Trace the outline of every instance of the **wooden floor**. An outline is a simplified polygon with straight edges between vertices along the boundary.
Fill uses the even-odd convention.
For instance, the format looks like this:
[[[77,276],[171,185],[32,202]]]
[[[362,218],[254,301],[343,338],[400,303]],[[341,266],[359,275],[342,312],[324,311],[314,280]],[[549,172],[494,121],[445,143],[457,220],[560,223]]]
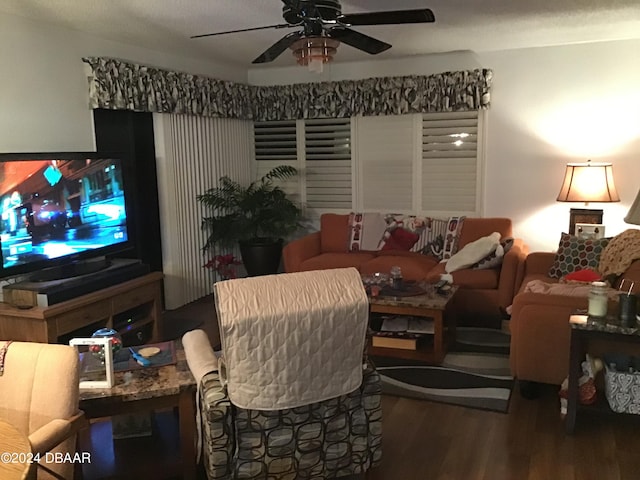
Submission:
[[[535,401],[522,398],[516,388],[513,393],[508,414],[504,414],[390,396],[383,397],[383,463],[369,473],[369,480],[483,479],[488,480],[577,480],[640,479],[640,422],[629,422],[628,418],[578,416],[575,435],[567,437],[560,414],[556,387],[546,386]],[[81,434],[79,450],[92,452],[92,464],[83,466],[84,479],[179,479],[178,423],[172,410],[154,414],[154,436],[145,438],[112,441],[110,421],[100,421]],[[191,328],[204,328],[214,343],[218,342],[211,298],[207,298],[166,315],[166,338],[175,338]]]

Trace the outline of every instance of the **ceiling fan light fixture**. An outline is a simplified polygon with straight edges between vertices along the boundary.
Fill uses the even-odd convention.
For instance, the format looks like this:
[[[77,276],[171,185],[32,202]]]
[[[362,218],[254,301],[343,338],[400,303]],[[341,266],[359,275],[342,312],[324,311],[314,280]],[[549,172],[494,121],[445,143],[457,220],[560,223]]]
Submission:
[[[312,36],[299,39],[289,47],[292,51],[299,65],[308,67],[311,72],[322,73],[324,64],[333,60],[333,56],[337,53],[337,47],[341,44],[338,40],[325,36]]]

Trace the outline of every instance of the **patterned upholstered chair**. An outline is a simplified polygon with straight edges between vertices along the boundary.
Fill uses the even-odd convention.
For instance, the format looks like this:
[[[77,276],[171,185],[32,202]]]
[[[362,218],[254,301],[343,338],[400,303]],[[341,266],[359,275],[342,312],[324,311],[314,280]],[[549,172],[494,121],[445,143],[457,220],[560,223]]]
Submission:
[[[197,334],[205,337],[204,332],[188,332],[183,339],[187,360],[199,383],[198,397],[203,461],[209,479],[324,479],[364,473],[381,461],[381,390],[379,377],[374,367],[363,358],[368,318],[368,302],[357,270],[351,268],[312,272],[302,272],[217,282],[214,289],[223,350],[218,371],[207,340],[204,347],[194,347]]]

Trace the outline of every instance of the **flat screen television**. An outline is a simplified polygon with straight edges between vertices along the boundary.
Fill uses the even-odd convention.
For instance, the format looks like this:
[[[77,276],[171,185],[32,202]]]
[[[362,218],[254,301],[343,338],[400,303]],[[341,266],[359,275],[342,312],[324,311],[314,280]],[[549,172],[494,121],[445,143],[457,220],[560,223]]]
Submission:
[[[1,250],[0,279],[28,273],[28,281],[46,281],[90,273],[108,266],[110,256],[134,248],[131,232],[131,192],[127,191],[125,165],[121,155],[80,152],[66,153],[0,154],[0,240]]]

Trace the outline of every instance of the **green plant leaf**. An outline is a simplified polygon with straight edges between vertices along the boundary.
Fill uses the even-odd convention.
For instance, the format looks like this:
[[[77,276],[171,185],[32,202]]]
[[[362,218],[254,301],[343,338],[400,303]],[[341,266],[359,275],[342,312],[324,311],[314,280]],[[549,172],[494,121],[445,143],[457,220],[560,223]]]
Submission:
[[[280,165],[267,172],[263,177],[244,187],[226,175],[220,178],[217,185],[196,196],[197,201],[205,208],[205,215],[202,221],[202,229],[208,234],[203,250],[207,251],[215,247],[233,247],[239,241],[248,241],[258,238],[283,238],[293,233],[299,227],[302,216],[301,209],[286,194],[280,187],[274,184],[274,180],[285,180],[298,174],[297,169],[288,165]]]

